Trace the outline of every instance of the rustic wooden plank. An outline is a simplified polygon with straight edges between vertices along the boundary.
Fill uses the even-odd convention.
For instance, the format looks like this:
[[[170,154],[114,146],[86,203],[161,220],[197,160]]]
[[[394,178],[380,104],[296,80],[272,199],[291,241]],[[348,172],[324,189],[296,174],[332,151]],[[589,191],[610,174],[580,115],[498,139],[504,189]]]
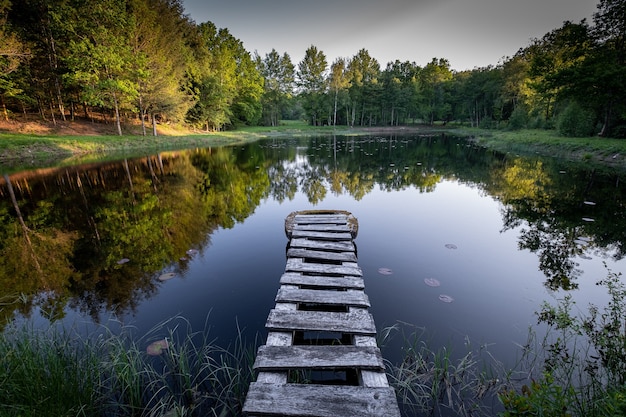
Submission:
[[[330,224],[332,223],[339,224],[343,224],[348,222],[348,216],[344,215],[307,215],[297,214],[293,220],[294,224],[305,224],[322,223],[326,223]]]
[[[322,241],[312,240],[300,238],[292,238],[289,243],[289,247],[294,248],[306,248],[320,250],[348,252],[352,251],[353,253],[355,250],[355,246],[353,242],[343,241]]]
[[[293,230],[308,231],[336,232],[344,232],[351,233],[350,227],[346,224],[335,224],[317,223],[315,224],[298,224],[294,225]]]
[[[278,291],[275,300],[277,302],[309,303],[324,305],[340,305],[366,307],[370,307],[370,303],[366,294],[362,291],[343,291],[312,289],[297,289],[281,287]]]
[[[360,385],[368,387],[385,387],[389,386],[389,385],[386,373],[383,371],[363,370],[360,374]],[[353,338],[355,346],[369,347],[373,347],[377,346],[376,338],[372,336],[356,335]]]
[[[313,273],[319,275],[331,274],[336,275],[359,276],[363,275],[361,268],[354,264],[350,265],[348,264],[338,265],[302,262],[302,259],[298,258],[289,258],[286,263],[286,272],[292,272]]]
[[[321,232],[304,230],[300,230],[294,229],[292,232],[292,238],[305,238],[318,240],[337,241],[352,241],[352,235],[348,232]]]
[[[313,250],[301,248],[290,248],[287,252],[288,257],[298,258],[319,259],[333,261],[340,261],[357,262],[357,258],[355,252],[333,252],[317,250]]]
[[[305,275],[300,273],[290,272],[285,272],[280,279],[280,283],[284,285],[291,285],[306,286],[328,288],[340,288],[363,289],[365,288],[364,281],[362,277],[346,276],[333,277],[329,276]]]
[[[267,330],[288,331],[292,330],[341,332],[343,333],[376,335],[376,328],[371,314],[364,309],[355,309],[354,311],[344,312],[304,311],[299,310],[293,311],[284,311],[276,309],[271,309],[266,324]]]
[[[330,369],[351,368],[368,369],[381,371],[385,369],[381,353],[378,347],[341,345],[331,346],[268,346],[264,345],[259,348],[253,368],[262,371],[272,371],[294,369]]]
[[[347,386],[306,385],[298,384],[287,384],[281,385],[252,382],[243,409],[244,413],[251,416],[262,415],[298,416],[303,417],[399,417],[400,413],[393,388],[374,388]]]

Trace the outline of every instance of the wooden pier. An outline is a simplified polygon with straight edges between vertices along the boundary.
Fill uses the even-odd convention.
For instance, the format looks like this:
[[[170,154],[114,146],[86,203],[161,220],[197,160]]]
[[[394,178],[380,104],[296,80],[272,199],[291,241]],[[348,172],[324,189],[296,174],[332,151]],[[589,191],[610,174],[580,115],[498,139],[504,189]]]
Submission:
[[[270,311],[265,327],[269,330],[266,344],[259,348],[254,366],[258,373],[257,381],[250,384],[243,410],[248,417],[267,416],[331,417],[372,416],[401,416],[393,388],[389,387],[381,354],[375,340],[376,332],[374,321],[368,310],[370,303],[365,293],[362,272],[357,263],[356,247],[353,241],[358,232],[358,222],[351,213],[340,211],[306,211],[289,214],[285,222],[285,228],[288,239],[286,270],[280,279],[275,308]]]

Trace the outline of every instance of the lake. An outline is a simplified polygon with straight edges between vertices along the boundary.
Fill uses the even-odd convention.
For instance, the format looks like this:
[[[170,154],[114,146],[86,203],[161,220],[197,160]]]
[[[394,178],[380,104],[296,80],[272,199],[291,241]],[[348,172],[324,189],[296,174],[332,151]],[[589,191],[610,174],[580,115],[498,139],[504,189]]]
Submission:
[[[594,283],[611,272],[625,272],[626,217],[624,208],[626,189],[623,172],[544,158],[501,154],[480,148],[465,139],[439,135],[295,138],[268,140],[240,146],[165,152],[140,158],[15,173],[0,179],[1,246],[0,277],[1,321],[32,320],[37,326],[72,325],[89,331],[103,324],[135,326],[139,335],[171,317],[182,315],[196,331],[208,331],[220,344],[229,345],[241,328],[248,337],[265,336],[264,324],[275,297],[285,265],[284,219],[293,211],[312,209],[340,209],[352,212],[360,222],[356,245],[378,331],[398,323],[418,327],[432,348],[447,347],[462,354],[468,344],[486,347],[497,359],[513,364],[541,305],[571,293],[584,311],[588,303],[604,303],[607,294]],[[383,349],[384,356],[392,361],[401,359],[402,341],[393,338]]]

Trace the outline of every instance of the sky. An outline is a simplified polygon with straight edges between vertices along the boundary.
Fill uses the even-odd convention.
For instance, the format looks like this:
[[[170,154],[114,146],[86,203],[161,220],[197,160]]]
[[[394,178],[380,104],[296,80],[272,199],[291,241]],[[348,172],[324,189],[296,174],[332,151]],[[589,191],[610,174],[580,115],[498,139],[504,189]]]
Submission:
[[[446,58],[453,70],[461,71],[500,63],[504,58],[512,56],[521,48],[528,46],[533,38],[541,38],[547,33],[562,26],[564,21],[578,22],[584,18],[591,24],[598,0],[183,0],[186,14],[197,23],[211,21],[219,28],[227,28],[234,37],[242,41],[245,49],[262,57],[274,49],[281,55],[287,52],[295,66],[303,59],[306,50],[312,45],[325,54],[329,65],[338,57],[351,58],[361,49],[366,49],[379,63],[383,70],[389,62],[397,60],[414,62],[422,67],[435,58]]]

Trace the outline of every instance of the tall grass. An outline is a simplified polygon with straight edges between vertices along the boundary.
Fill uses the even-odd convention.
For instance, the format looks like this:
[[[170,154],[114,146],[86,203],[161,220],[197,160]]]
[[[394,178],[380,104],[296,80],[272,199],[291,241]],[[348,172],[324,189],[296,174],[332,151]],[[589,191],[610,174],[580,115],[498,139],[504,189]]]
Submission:
[[[433,351],[425,337],[425,329],[402,323],[383,329],[381,342],[384,344],[394,337],[402,337],[403,360],[399,363],[387,363],[387,372],[390,385],[395,388],[398,400],[405,415],[485,416],[493,416],[496,411],[493,405],[497,400],[497,394],[509,384],[511,374],[488,351],[487,346],[480,346],[475,349],[467,338],[464,352],[458,353],[445,346]]]
[[[74,329],[66,330],[51,329],[38,330],[30,326],[9,326],[0,337],[0,416],[7,416],[203,416],[239,416],[253,374],[252,367],[257,342],[247,343],[240,328],[236,339],[231,345],[222,347],[208,337],[208,328],[195,332],[184,318],[176,317],[159,324],[142,337],[136,338],[132,328],[125,327],[117,335],[106,329],[91,337],[78,336]],[[160,356],[149,356],[145,349],[152,341],[168,338],[168,346]]]

